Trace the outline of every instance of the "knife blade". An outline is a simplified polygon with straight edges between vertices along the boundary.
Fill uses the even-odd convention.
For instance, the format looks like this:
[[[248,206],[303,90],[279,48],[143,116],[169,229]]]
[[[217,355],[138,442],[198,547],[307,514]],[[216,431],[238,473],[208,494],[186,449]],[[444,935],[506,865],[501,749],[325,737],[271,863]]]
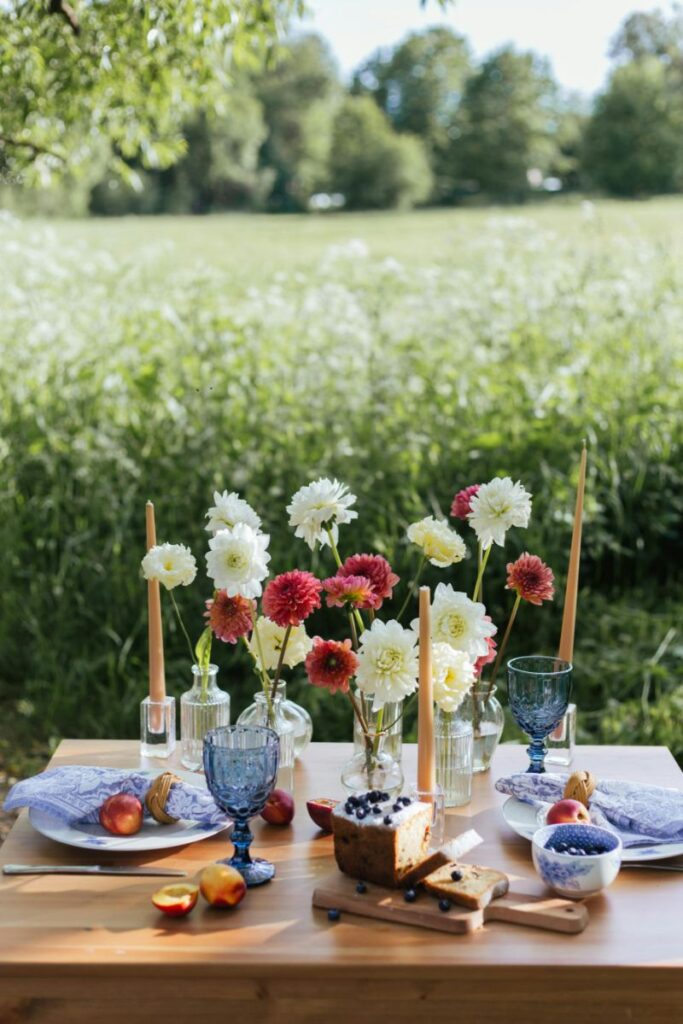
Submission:
[[[641,862],[622,862],[621,869],[633,868],[665,871],[678,872],[683,872],[683,862],[676,864],[672,864],[652,863],[643,861]]]
[[[132,876],[186,877],[186,872],[181,870],[150,867],[135,867],[100,865],[37,865],[7,864],[2,867],[3,875],[41,875],[45,874],[74,875],[109,875]]]

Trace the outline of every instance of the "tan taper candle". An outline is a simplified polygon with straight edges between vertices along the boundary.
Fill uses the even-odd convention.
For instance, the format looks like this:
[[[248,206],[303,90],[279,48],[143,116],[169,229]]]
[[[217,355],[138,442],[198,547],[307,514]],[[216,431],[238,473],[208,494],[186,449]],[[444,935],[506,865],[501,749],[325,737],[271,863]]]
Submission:
[[[431,633],[431,621],[430,588],[422,585],[419,592],[419,680],[418,703],[418,754],[417,787],[420,792],[433,792],[435,788],[435,761]]]
[[[587,456],[587,448],[584,440],[581,456],[571,547],[564,603],[561,636],[558,654],[559,658],[569,662],[573,661],[573,656],[580,564],[583,510]]]
[[[149,691],[151,701],[162,702],[166,699],[162,626],[160,596],[160,586],[158,581],[148,581],[148,635],[149,657]],[[146,504],[146,536],[147,550],[156,545],[156,535],[154,505],[149,500]]]

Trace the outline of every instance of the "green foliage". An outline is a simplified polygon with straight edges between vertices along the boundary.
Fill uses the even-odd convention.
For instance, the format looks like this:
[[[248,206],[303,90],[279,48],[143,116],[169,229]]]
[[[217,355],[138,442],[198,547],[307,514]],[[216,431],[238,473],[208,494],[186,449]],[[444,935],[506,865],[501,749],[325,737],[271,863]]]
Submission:
[[[683,425],[680,414],[683,265],[670,241],[681,207],[672,202],[622,210],[615,205],[528,217],[448,212],[326,219],[210,218],[184,225],[174,250],[167,238],[174,221],[64,224],[49,228],[2,219],[0,297],[0,606],[0,720],[6,736],[137,735],[138,703],[147,685],[145,586],[138,569],[145,542],[144,501],[156,501],[158,538],[190,544],[200,565],[199,579],[177,597],[191,637],[203,630],[205,515],[214,488],[237,488],[258,509],[272,538],[273,568],[332,569],[326,551],[313,556],[287,527],[285,505],[296,488],[319,473],[336,474],[359,495],[360,520],[341,531],[342,554],[371,549],[387,555],[405,582],[414,570],[416,556],[405,540],[406,523],[428,512],[446,513],[456,488],[503,472],[523,480],[535,496],[530,530],[513,532],[505,550],[494,550],[484,594],[496,622],[502,622],[511,602],[502,587],[506,562],[525,548],[544,555],[564,588],[580,439],[588,437],[590,455],[576,657],[576,685],[584,738],[671,737],[681,682],[681,598],[673,599],[683,550]],[[289,691],[314,713],[317,738],[349,738],[351,725],[346,703],[306,685],[296,673]],[[556,648],[562,610],[558,604],[521,610],[510,653]],[[241,649],[215,642],[212,655],[239,714],[259,685]],[[168,683],[176,695],[189,686],[189,656],[168,602],[164,601]],[[472,588],[472,559],[448,573],[430,567],[426,581]],[[338,612],[319,611],[311,628],[330,636],[341,628]],[[197,266],[188,253],[194,239],[197,253],[214,263]],[[372,238],[372,256],[357,238]]]
[[[420,141],[416,136],[396,135],[386,117],[368,96],[351,96],[344,101],[334,121],[329,164],[329,178],[331,191],[344,193],[348,209],[364,209],[411,206],[427,199],[431,191],[432,178],[427,157]]]

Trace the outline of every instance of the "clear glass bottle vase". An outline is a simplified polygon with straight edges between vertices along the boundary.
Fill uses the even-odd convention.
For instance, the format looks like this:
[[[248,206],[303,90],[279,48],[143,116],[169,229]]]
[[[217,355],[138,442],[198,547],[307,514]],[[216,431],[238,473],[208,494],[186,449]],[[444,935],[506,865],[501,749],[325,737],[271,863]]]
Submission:
[[[496,689],[494,685],[489,691],[489,683],[482,681],[474,686],[459,709],[460,716],[471,723],[473,732],[473,773],[478,774],[489,770],[492,758],[500,740],[504,724],[504,711],[496,696]]]
[[[194,771],[201,770],[203,765],[203,742],[205,734],[212,729],[230,724],[230,695],[217,686],[218,665],[210,664],[205,671],[195,664],[192,668],[193,682],[191,689],[182,694],[180,699],[181,719],[181,762],[184,767]]]
[[[253,703],[241,713],[237,721],[237,725],[256,725],[267,726],[276,732],[280,740],[280,755],[276,787],[292,793],[294,788],[295,734],[292,722],[286,715],[284,707],[284,684],[280,683],[274,698],[268,700],[263,690],[255,693]]]
[[[437,707],[435,711],[434,726],[436,773],[436,782],[443,790],[446,807],[455,807],[467,805],[471,801],[473,766],[473,732],[472,723],[458,711],[446,712]]]
[[[282,680],[278,685],[277,692],[282,696],[282,711],[286,719],[291,723],[294,733],[294,752],[295,758],[300,758],[311,741],[313,733],[313,723],[309,712],[303,707],[287,697],[286,683]]]
[[[364,741],[362,750],[355,752],[342,768],[341,781],[345,790],[350,794],[374,790],[382,790],[393,796],[399,794],[403,786],[404,778],[400,762],[384,749],[386,734],[380,733],[373,737],[369,735],[368,742]]]
[[[384,704],[381,712],[373,710],[373,697],[365,695],[356,689],[355,694],[356,700],[363,713],[371,735],[376,736],[381,732],[384,738],[382,748],[383,752],[394,758],[397,762],[401,763],[402,757],[403,709],[403,701],[392,702]],[[365,742],[363,730],[357,717],[354,713],[354,731],[353,735],[354,745],[354,754],[361,753],[365,750]]]

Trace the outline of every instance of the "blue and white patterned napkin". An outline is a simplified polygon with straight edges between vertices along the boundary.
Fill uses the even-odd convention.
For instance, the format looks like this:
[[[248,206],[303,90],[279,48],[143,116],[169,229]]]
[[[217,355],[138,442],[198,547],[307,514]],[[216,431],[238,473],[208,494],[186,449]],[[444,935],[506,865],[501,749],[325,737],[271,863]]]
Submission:
[[[649,845],[655,846],[665,843],[683,843],[683,791],[620,780],[601,780],[590,799],[590,811],[593,822],[618,833],[625,847]],[[562,798],[568,775],[549,773],[539,774],[518,773],[498,780],[495,785],[498,791],[515,797],[522,801],[539,807],[543,804],[553,804]]]
[[[99,809],[107,798],[118,793],[132,794],[143,802],[152,780],[148,773],[93,766],[61,766],[16,783],[9,792],[4,804],[5,811],[25,807],[40,809],[67,824],[97,822]],[[166,806],[167,813],[174,818],[192,820],[209,825],[226,823],[230,820],[217,806],[208,790],[182,782],[174,782],[171,787]],[[146,818],[151,816],[145,811]]]

